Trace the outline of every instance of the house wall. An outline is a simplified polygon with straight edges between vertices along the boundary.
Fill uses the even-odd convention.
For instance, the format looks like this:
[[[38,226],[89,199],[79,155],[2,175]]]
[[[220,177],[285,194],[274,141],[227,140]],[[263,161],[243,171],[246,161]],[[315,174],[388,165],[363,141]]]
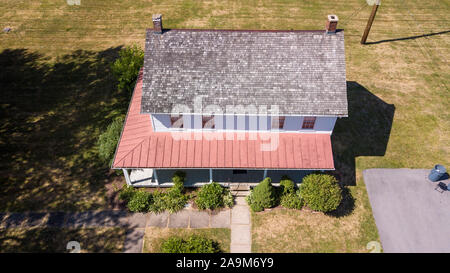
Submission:
[[[215,129],[203,129],[206,130],[214,130],[218,131],[227,130],[252,131],[266,131],[271,129],[271,117],[265,116],[249,116],[217,115],[214,117],[215,125]],[[302,129],[303,120],[304,116],[285,116],[284,128],[279,131],[292,132],[304,132],[308,133],[312,132],[321,133],[327,133],[331,134],[333,130],[336,121],[336,117],[317,117],[315,124],[314,129]],[[170,114],[152,114],[151,117],[153,127],[155,131],[161,131],[182,130],[171,128]],[[202,115],[183,115],[183,130],[198,130],[202,129]]]

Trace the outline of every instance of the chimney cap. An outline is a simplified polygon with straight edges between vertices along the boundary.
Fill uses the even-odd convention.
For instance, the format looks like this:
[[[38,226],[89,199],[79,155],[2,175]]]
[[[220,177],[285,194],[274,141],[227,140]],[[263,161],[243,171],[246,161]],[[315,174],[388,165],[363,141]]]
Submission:
[[[338,22],[338,16],[336,15],[328,15],[327,18],[328,16],[328,21],[333,22]]]
[[[154,21],[161,20],[162,16],[161,14],[153,14],[152,17],[153,22]]]

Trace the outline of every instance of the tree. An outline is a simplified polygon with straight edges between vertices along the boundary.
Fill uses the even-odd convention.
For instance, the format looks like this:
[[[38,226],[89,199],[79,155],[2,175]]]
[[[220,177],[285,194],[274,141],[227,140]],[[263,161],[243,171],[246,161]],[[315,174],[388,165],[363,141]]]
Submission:
[[[143,65],[144,59],[144,54],[143,50],[136,45],[123,48],[119,53],[119,58],[113,63],[112,67],[112,71],[114,75],[118,82],[118,90],[125,91],[130,94],[133,89],[140,70]]]

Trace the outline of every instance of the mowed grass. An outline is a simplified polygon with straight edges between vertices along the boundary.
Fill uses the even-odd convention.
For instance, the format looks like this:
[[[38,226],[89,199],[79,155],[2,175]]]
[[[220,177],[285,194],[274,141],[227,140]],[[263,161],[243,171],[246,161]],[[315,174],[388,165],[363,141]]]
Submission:
[[[224,228],[212,228],[196,229],[174,228],[162,228],[152,227],[146,228],[143,246],[143,253],[161,253],[161,246],[165,240],[166,240],[170,237],[175,236],[186,239],[192,236],[199,236],[207,238],[212,240],[218,243],[220,248],[222,252],[228,253],[230,251],[231,233],[230,229]]]
[[[120,46],[136,43],[143,47],[145,28],[151,26],[151,14],[163,13],[163,25],[167,28],[272,29],[324,29],[326,14],[337,14],[340,20],[337,28],[345,28],[346,58],[350,117],[338,120],[333,136],[333,146],[337,175],[349,188],[355,202],[350,212],[338,218],[317,214],[297,214],[293,212],[282,214],[283,221],[292,223],[295,233],[280,230],[274,225],[264,226],[281,212],[274,211],[253,215],[253,239],[258,241],[254,251],[268,252],[316,249],[326,251],[365,251],[368,241],[379,240],[362,177],[362,170],[368,168],[430,168],[437,163],[449,166],[449,132],[450,124],[448,90],[450,75],[450,34],[447,27],[450,1],[383,1],[367,41],[374,44],[363,45],[359,43],[371,9],[364,0],[333,1],[333,6],[326,0],[306,1],[278,0],[243,1],[171,1],[117,0],[105,1],[81,0],[81,6],[70,6],[59,0],[35,1],[4,0],[0,4],[0,22],[2,27],[10,26],[14,30],[8,34],[0,33],[0,81],[2,93],[0,135],[1,159],[0,210],[35,210],[64,209],[79,210],[108,207],[105,185],[115,178],[108,176],[107,166],[94,164],[96,156],[95,140],[112,118],[126,111],[128,96],[116,94],[109,70],[109,64],[115,57]],[[307,242],[315,238],[310,244],[296,247],[297,241]],[[273,236],[278,236],[277,244],[268,244]],[[316,231],[307,222],[318,224]],[[328,232],[335,224],[337,229]]]
[[[80,243],[80,252],[83,253],[101,252],[105,253],[118,252],[122,252],[125,238],[125,229],[121,228],[81,228],[73,229],[59,228],[38,227],[34,228],[0,229],[0,252],[5,253],[11,252],[18,253],[68,253],[67,246],[68,242],[72,241],[76,241]]]

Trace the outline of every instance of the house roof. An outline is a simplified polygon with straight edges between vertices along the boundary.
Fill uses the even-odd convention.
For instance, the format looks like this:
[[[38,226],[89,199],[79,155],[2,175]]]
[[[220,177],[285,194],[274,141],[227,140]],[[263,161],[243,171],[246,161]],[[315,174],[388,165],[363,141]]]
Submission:
[[[197,113],[201,111],[193,111],[193,99],[203,95],[203,108],[208,105],[217,105],[225,112],[227,105],[259,106],[265,105],[270,109],[273,104],[279,106],[279,115],[348,116],[347,101],[344,43],[344,31],[339,31],[335,34],[326,34],[324,30],[316,31],[256,31],[234,30],[185,30],[179,29],[167,30],[162,34],[155,34],[152,29],[148,29],[146,40],[143,89],[141,113],[171,113],[174,104],[187,104],[191,109],[191,113]]]
[[[149,114],[140,113],[142,98],[143,74],[141,70],[132,98],[119,142],[116,151],[112,166],[114,168],[213,168],[280,169],[334,169],[333,157],[330,136],[329,134],[286,133],[267,133],[263,134],[241,133],[232,132],[233,140],[225,132],[200,132],[195,135],[191,132],[183,132],[173,133],[153,131]],[[271,150],[263,151],[261,144],[267,146],[271,138],[273,143],[279,143]]]

